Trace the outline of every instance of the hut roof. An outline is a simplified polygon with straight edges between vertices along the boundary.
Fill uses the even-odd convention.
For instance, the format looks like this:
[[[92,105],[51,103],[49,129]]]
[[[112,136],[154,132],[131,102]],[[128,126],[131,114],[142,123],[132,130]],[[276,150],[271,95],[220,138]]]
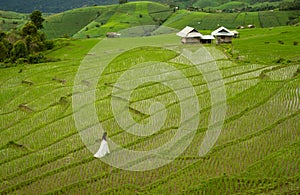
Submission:
[[[200,38],[206,40],[211,40],[215,39],[214,36],[210,35],[204,35]]]
[[[184,37],[188,37],[191,38],[196,37],[202,37],[203,35],[201,33],[197,32],[190,32],[192,33],[188,33],[187,36]]]
[[[234,31],[230,31],[235,34],[239,34],[239,32],[235,30],[232,30]]]
[[[234,33],[229,30],[226,28],[222,26],[222,27],[219,28],[212,32],[211,35],[216,36],[234,36]]]
[[[184,37],[201,37],[202,35],[202,34],[198,32],[195,28],[188,26],[185,27],[185,28],[176,34],[177,36]]]
[[[185,28],[176,34],[178,36],[188,38],[197,38],[195,37],[206,40],[211,40],[216,39],[211,35],[203,35],[194,28],[189,26],[186,26]]]

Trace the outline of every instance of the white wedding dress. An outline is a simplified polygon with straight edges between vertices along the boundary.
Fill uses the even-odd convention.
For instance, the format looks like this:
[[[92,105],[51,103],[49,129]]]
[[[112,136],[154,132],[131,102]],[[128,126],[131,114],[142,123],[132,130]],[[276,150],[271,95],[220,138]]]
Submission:
[[[110,153],[107,141],[106,140],[102,140],[100,147],[96,154],[95,153],[94,157],[98,158],[102,158],[101,157],[105,156],[105,155]]]

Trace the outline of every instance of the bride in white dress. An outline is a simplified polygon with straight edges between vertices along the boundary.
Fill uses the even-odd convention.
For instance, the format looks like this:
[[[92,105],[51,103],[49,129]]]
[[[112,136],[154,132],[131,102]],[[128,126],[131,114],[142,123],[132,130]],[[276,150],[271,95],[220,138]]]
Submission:
[[[105,132],[104,132],[99,150],[97,152],[94,156],[94,157],[99,158],[100,158],[110,153],[107,141],[106,140],[107,133]]]

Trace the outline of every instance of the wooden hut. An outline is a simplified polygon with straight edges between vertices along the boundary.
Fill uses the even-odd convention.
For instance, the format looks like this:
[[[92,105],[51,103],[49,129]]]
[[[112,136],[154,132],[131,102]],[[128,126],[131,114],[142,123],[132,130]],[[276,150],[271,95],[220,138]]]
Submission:
[[[106,35],[107,38],[116,38],[120,37],[121,34],[114,32],[107,32]]]
[[[186,43],[200,43],[200,38],[202,35],[202,34],[198,32],[195,28],[187,26],[185,28],[176,34],[176,35],[181,37],[181,42],[185,44]]]
[[[211,44],[215,38],[211,35],[202,35],[201,39],[200,40],[201,43],[204,44]]]
[[[234,38],[234,33],[229,30],[223,26],[219,28],[212,32],[211,35],[215,37],[216,38],[216,42],[217,44],[224,43],[231,43],[232,41],[233,36]]]
[[[230,32],[234,33],[234,38],[239,38],[239,32],[235,30],[234,30]]]
[[[212,41],[214,38],[213,36],[207,35],[203,35],[196,30],[196,29],[192,27],[186,26],[185,28],[176,34],[176,35],[181,37],[181,42],[185,44],[190,43],[212,43]]]

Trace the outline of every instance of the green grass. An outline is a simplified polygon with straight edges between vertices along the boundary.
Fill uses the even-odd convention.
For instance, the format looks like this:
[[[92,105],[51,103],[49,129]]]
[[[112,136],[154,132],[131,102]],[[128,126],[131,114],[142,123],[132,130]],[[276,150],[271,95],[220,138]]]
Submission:
[[[146,25],[159,25],[161,21],[165,21],[171,14],[171,10],[166,6],[157,3],[147,2],[137,2],[133,3],[129,3],[122,5],[99,6],[77,9],[50,16],[46,18],[45,27],[44,31],[50,39],[51,38],[63,37],[65,35],[76,38],[97,37],[104,37],[107,32],[115,32],[132,27]]]
[[[178,29],[181,29],[187,25],[193,26],[197,29],[202,30],[213,30],[221,26],[225,26],[228,28],[234,29],[240,26],[246,26],[252,24],[257,27],[261,27],[265,28],[270,27],[283,26],[287,25],[288,21],[289,21],[289,17],[299,17],[299,11],[273,11],[251,12],[229,13],[212,13],[208,14],[208,13],[197,12],[179,11],[172,15],[170,19],[163,24],[167,26]]]
[[[290,61],[295,63],[299,62],[299,42],[297,45],[293,45],[299,40],[299,27],[280,27],[276,28],[264,28],[255,30],[249,29],[240,30],[241,36],[237,42],[233,46],[233,52],[238,55],[246,61],[253,63],[261,63],[266,64],[275,63],[287,63]]]
[[[220,26],[224,26],[233,29],[239,26],[246,26],[251,23],[257,27],[263,27],[265,28],[279,26],[284,26],[288,24],[290,19],[299,17],[299,11],[272,11],[250,12],[228,13],[215,13],[191,12],[184,10],[180,10],[175,12],[167,6],[161,4],[145,1],[147,2],[133,2],[122,5],[98,6],[76,9],[53,15],[46,17],[44,32],[46,33],[48,38],[55,38],[67,36],[77,38],[84,38],[89,37],[93,38],[98,37],[104,37],[107,32],[116,32],[133,27],[148,25],[161,25],[177,29],[181,29],[188,25],[200,30],[213,30]],[[236,4],[241,5],[241,2],[229,2],[227,6]]]
[[[193,27],[197,29],[204,29],[202,28],[201,27],[201,23],[208,14],[207,13],[195,12],[190,12],[182,10],[181,10],[177,12],[170,17],[169,20],[164,23],[164,27],[165,26],[177,29],[182,29],[186,26],[188,25]]]
[[[228,2],[217,7],[214,7],[214,9],[218,9],[222,10],[229,9],[227,10],[234,9],[244,8],[248,5],[250,5],[244,2],[234,1],[232,2]]]
[[[198,156],[199,147],[205,135],[211,115],[210,93],[205,79],[199,70],[176,52],[184,49],[197,50],[200,45],[182,45],[178,37],[173,34],[152,37],[128,38],[104,40],[102,50],[97,53],[91,53],[90,49],[103,39],[60,39],[56,41],[63,46],[46,54],[49,58],[60,58],[60,61],[0,69],[0,85],[1,89],[0,104],[0,187],[0,193],[14,194],[75,193],[88,194],[106,193],[163,194],[206,194],[291,193],[299,191],[299,160],[298,155],[300,139],[299,128],[299,75],[295,74],[299,68],[299,45],[293,45],[299,38],[299,27],[277,27],[272,29],[262,28],[240,30],[241,37],[233,40],[233,44],[222,46],[209,45],[205,47],[215,59],[224,81],[227,99],[227,109],[225,123],[218,139],[211,151],[203,157]],[[140,86],[133,91],[130,98],[131,115],[137,121],[145,124],[148,120],[148,108],[151,103],[159,101],[165,105],[167,112],[167,118],[160,131],[150,136],[143,137],[135,136],[123,130],[116,121],[111,109],[112,86],[124,72],[138,64],[153,61],[165,62],[177,69],[188,79],[193,86],[198,98],[201,110],[200,121],[196,134],[190,146],[171,163],[157,169],[143,172],[131,172],[115,168],[95,159],[83,144],[76,128],[73,116],[72,103],[73,83],[80,64],[85,55],[98,55],[100,60],[123,48],[131,48],[114,58],[106,68],[96,87],[96,100],[95,105],[98,117],[108,134],[110,139],[129,149],[136,150],[148,150],[159,147],[173,137],[179,125],[180,107],[177,96],[170,88],[158,83],[150,82]],[[19,104],[26,104],[33,112],[20,109]],[[139,4],[135,10],[144,10],[145,4]],[[65,85],[52,78],[66,79]],[[33,85],[22,84],[22,80],[32,81]],[[132,48],[135,44],[142,44],[146,47]],[[238,21],[242,21],[243,17],[237,15]],[[163,49],[154,45],[164,45]],[[162,70],[159,75],[167,74]],[[284,44],[278,43],[280,39]],[[21,68],[23,73],[18,73]],[[203,66],[211,64],[199,64]]]
[[[255,27],[270,28],[268,27],[284,26],[290,23],[291,18],[299,18],[300,11],[271,11],[249,12],[223,13],[192,12],[184,10],[180,10],[175,12],[167,6],[157,3],[145,1],[146,2],[132,2],[122,5],[98,6],[88,7],[71,10],[52,15],[45,15],[44,29],[43,30],[50,39],[63,37],[88,38],[105,37],[107,32],[117,32],[134,27],[149,25],[162,25],[162,27],[168,27],[176,29],[181,29],[188,25],[193,27],[201,31],[214,30],[220,26],[225,26],[230,29],[234,29],[240,26],[246,26],[252,23]],[[10,12],[0,11],[0,30],[7,31],[14,28],[21,28],[28,20],[27,15]],[[242,2],[230,2],[221,6],[229,6],[242,5]],[[149,34],[157,29],[148,29],[145,34]],[[164,32],[161,27],[158,32]]]
[[[72,37],[73,35],[82,29],[91,22],[97,18],[97,12],[100,12],[106,8],[103,7],[91,7],[87,8],[84,8],[72,10],[50,16],[46,18],[46,20],[43,25],[44,25],[44,31],[47,35],[48,38],[56,38],[66,36]]]
[[[0,30],[3,31],[9,31],[12,29],[18,29],[22,27],[28,20],[28,16],[29,15],[20,13],[8,11],[1,11],[0,9]]]

